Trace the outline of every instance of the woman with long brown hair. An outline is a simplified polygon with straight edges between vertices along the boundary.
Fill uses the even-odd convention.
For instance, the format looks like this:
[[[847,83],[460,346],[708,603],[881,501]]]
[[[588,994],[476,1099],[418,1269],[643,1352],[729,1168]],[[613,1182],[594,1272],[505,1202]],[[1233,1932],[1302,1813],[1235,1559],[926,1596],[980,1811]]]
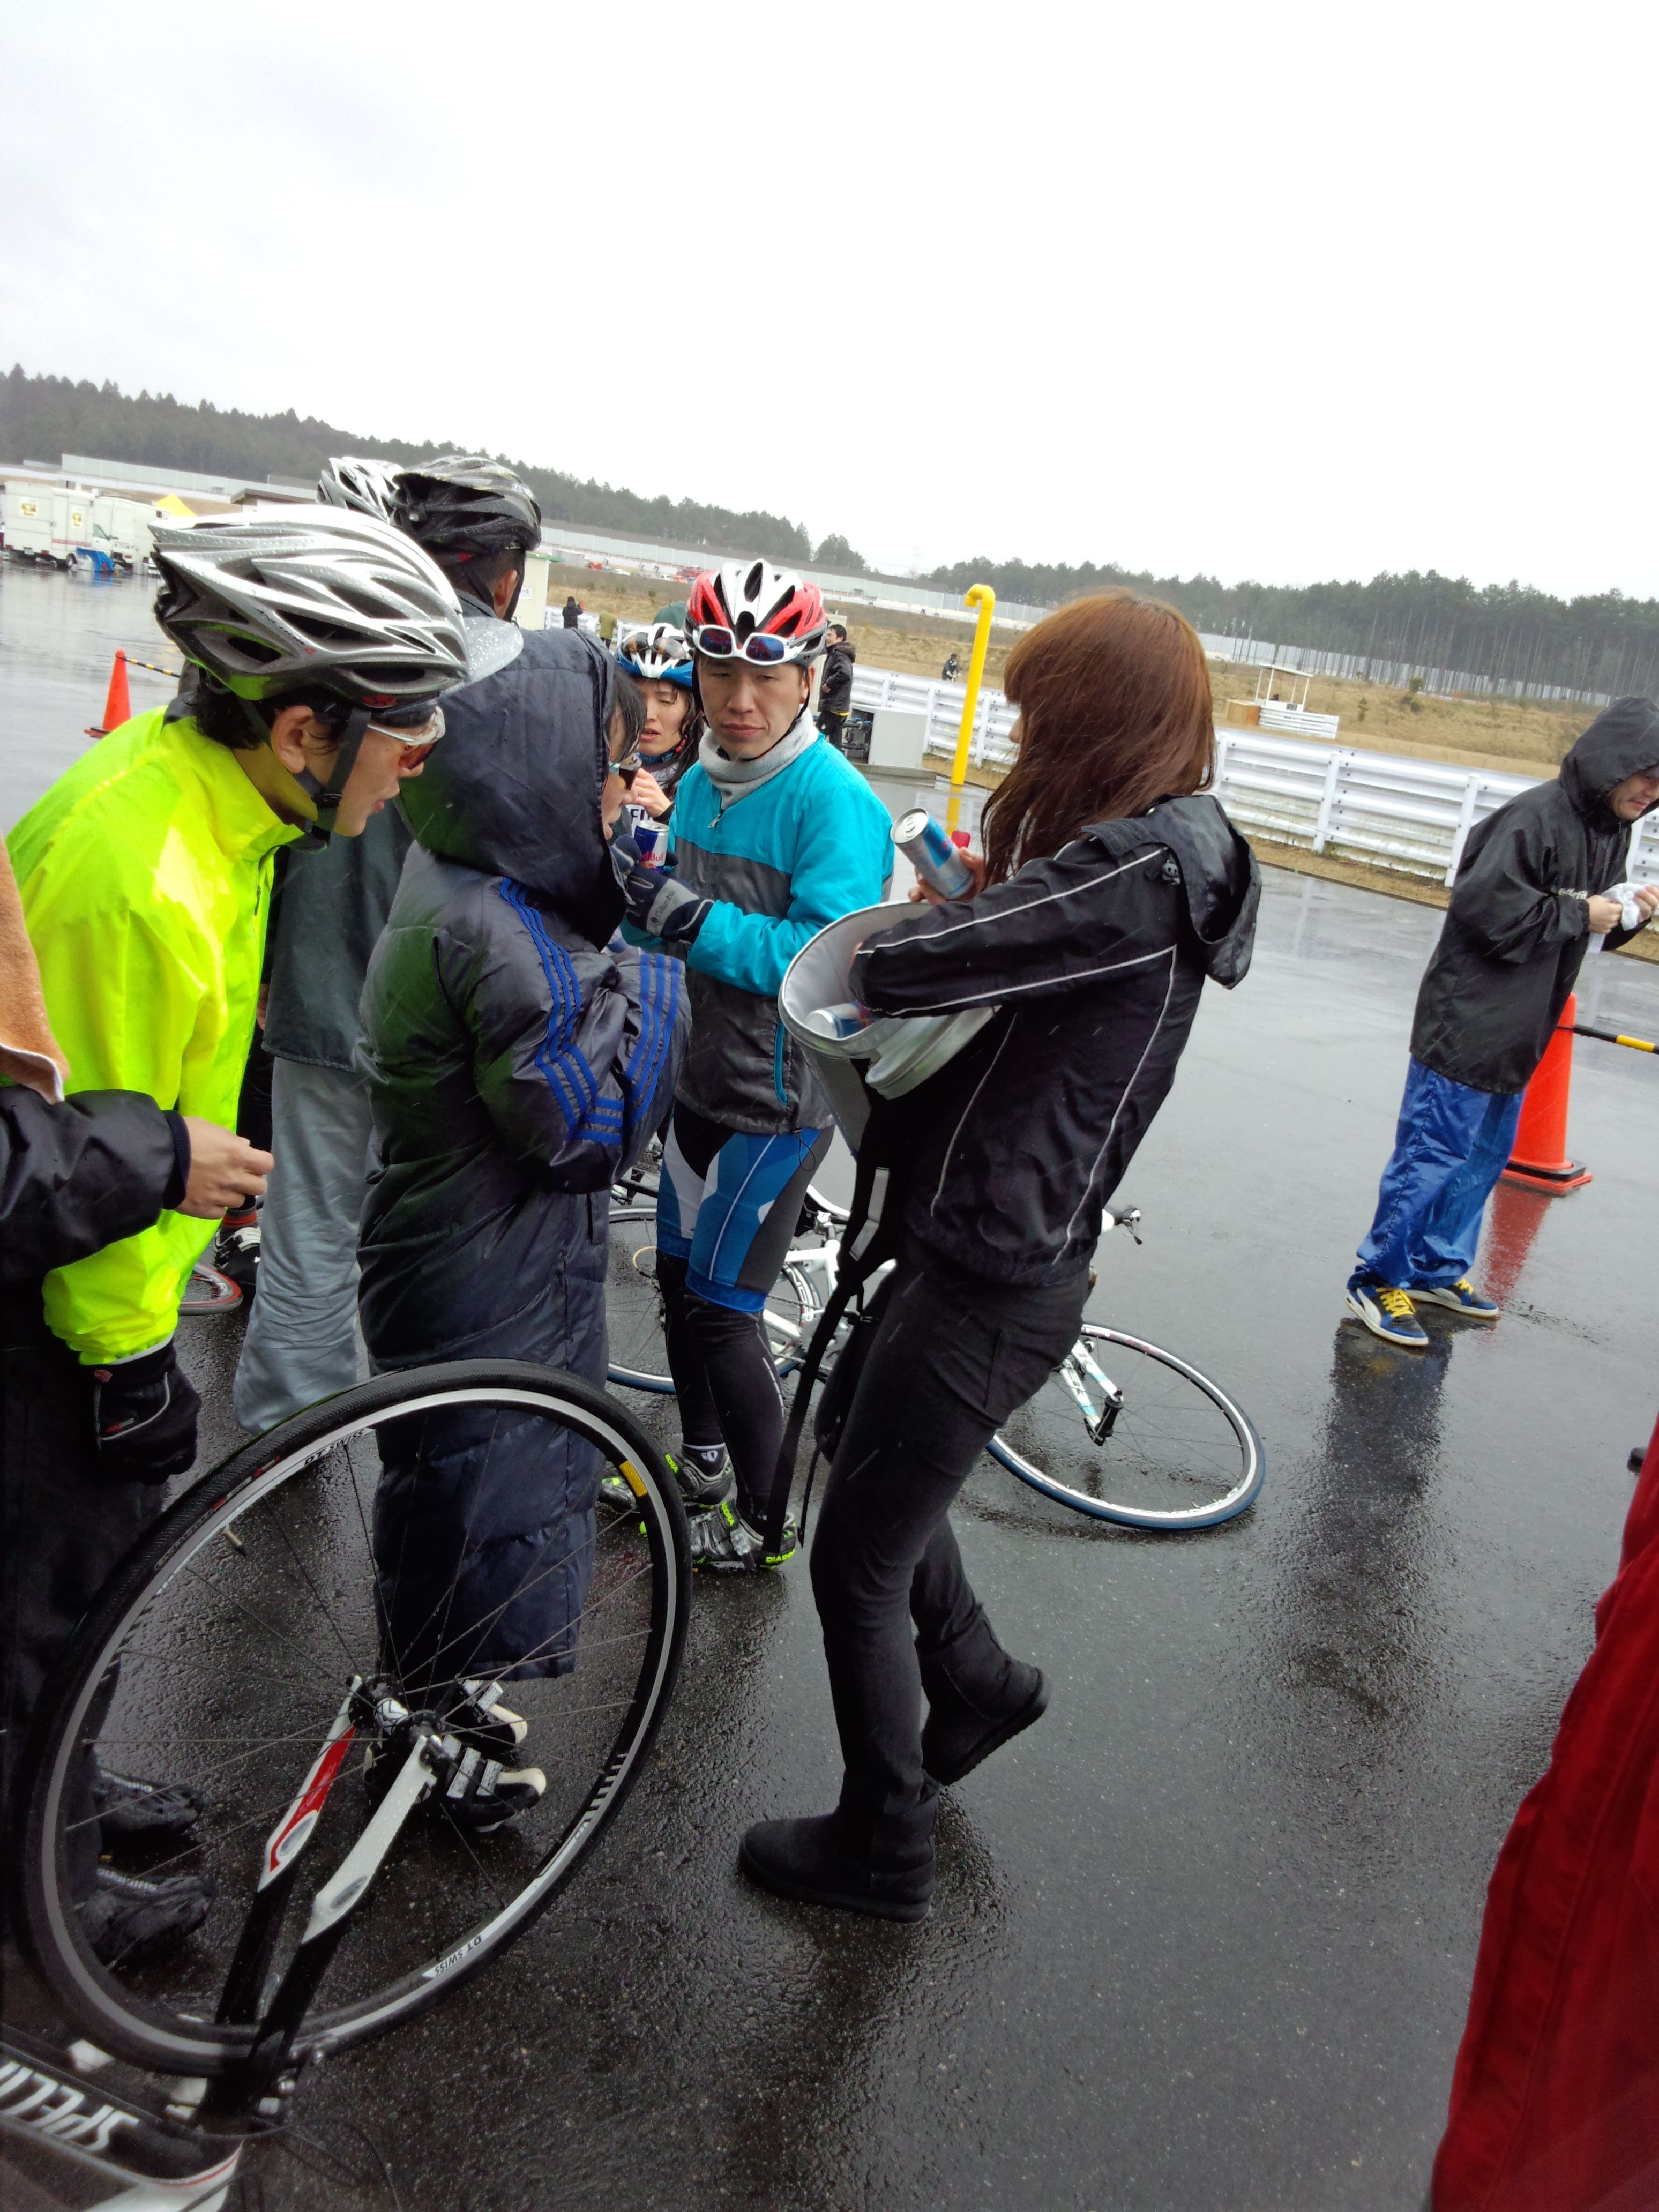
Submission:
[[[1041,1671],[1004,1651],[966,1577],[947,1513],[980,1451],[1076,1340],[1103,1210],[1170,1085],[1207,975],[1231,988],[1248,968],[1260,884],[1253,856],[1206,787],[1213,769],[1213,720],[1207,668],[1197,634],[1170,607],[1121,591],[1072,603],[1030,632],[1010,655],[1005,684],[1020,714],[1017,764],[988,805],[975,890],[866,940],[852,963],[854,996],[883,1015],[994,1010],[957,1056],[902,1102],[884,1144],[889,1176],[902,1184],[897,1263],[832,1379],[826,1398],[844,1407],[811,1561],[845,1768],[838,1810],[820,1818],[763,1822],[744,1836],[740,1862],[752,1879],[782,1894],[908,1921],[929,1909],[938,1793],[1042,1715],[1048,1695]],[[860,1157],[879,1142],[879,1103]]]

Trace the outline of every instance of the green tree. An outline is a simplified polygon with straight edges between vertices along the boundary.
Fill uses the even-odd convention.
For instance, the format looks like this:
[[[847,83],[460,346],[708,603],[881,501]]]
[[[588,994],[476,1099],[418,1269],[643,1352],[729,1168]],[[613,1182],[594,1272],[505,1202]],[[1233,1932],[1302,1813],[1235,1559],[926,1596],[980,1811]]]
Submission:
[[[864,574],[866,567],[864,557],[852,548],[845,536],[832,533],[820,542],[813,556],[816,565],[848,574]]]

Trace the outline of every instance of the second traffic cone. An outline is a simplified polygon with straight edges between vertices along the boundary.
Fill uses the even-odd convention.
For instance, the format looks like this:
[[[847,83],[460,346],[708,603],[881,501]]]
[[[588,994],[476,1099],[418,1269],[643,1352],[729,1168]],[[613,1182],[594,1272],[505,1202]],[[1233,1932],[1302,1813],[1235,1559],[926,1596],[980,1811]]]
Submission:
[[[88,728],[88,736],[99,737],[110,733],[132,717],[125,651],[116,649],[101,727]]]
[[[1579,1188],[1593,1180],[1589,1170],[1567,1156],[1567,1127],[1571,1074],[1573,1038],[1570,1030],[1577,1013],[1576,996],[1569,996],[1554,1034],[1525,1091],[1511,1157],[1504,1172],[1504,1180],[1556,1195]]]

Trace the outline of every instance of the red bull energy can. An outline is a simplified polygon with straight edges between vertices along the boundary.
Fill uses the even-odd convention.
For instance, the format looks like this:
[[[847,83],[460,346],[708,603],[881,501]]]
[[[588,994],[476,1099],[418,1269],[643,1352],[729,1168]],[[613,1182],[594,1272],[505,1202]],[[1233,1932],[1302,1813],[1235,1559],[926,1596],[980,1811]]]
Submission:
[[[942,826],[924,809],[917,808],[900,817],[893,831],[894,842],[909,860],[919,878],[948,900],[970,896],[974,887],[974,875]]]

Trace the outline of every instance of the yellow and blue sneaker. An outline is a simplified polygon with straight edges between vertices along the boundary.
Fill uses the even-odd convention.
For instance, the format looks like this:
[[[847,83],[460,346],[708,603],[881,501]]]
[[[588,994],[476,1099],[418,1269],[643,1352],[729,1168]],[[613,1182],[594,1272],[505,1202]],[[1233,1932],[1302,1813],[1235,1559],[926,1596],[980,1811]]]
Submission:
[[[1468,1277],[1449,1285],[1413,1285],[1410,1294],[1414,1302],[1430,1302],[1472,1320],[1488,1322],[1498,1320],[1501,1310],[1495,1301],[1475,1291]]]
[[[1415,1350],[1426,1348],[1430,1340],[1414,1311],[1412,1297],[1403,1288],[1358,1279],[1347,1287],[1346,1307],[1375,1337],[1400,1347]]]

